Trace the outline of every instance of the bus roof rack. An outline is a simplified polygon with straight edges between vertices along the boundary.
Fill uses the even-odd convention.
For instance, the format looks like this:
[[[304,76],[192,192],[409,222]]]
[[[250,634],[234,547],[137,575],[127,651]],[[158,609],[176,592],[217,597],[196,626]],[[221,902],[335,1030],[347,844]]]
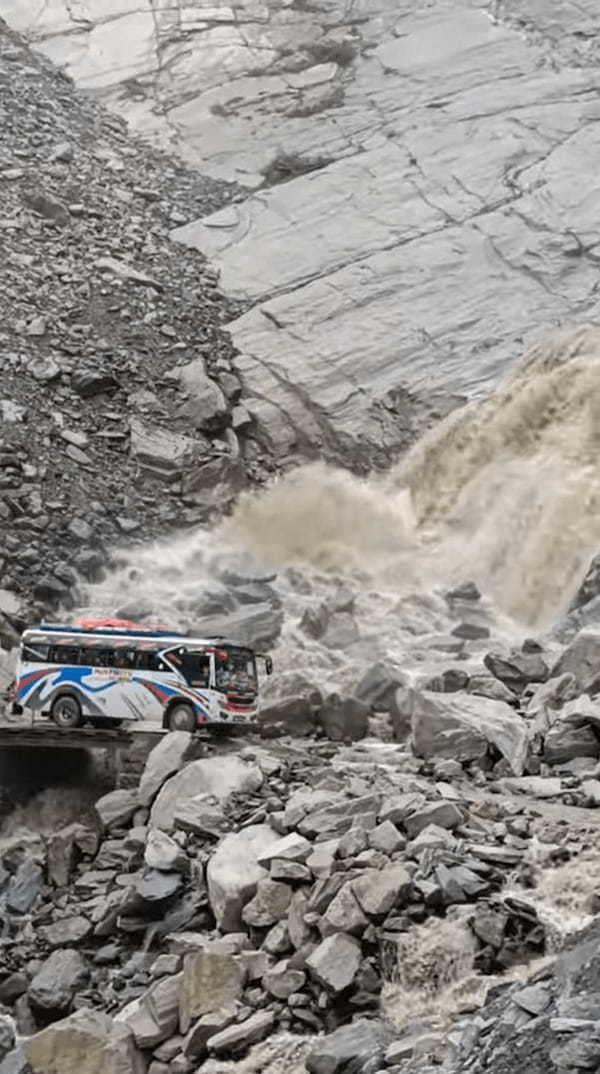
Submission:
[[[162,629],[158,630],[139,628],[99,627],[84,627],[71,624],[49,624],[43,623],[29,628],[31,630],[59,633],[80,634],[97,634],[110,636],[161,637],[185,638],[189,636],[179,631]]]

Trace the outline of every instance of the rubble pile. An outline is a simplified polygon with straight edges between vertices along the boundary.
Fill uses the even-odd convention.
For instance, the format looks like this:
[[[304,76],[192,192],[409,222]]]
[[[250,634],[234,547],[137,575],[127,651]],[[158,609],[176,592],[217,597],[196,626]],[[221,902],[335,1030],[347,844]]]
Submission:
[[[124,123],[75,90],[70,79],[24,45],[0,19],[0,163],[2,270],[0,297],[1,442],[0,447],[0,533],[2,540],[0,611],[9,618],[17,616],[23,603],[36,603],[42,611],[69,604],[78,578],[98,579],[111,548],[196,522],[224,509],[240,487],[262,481],[272,468],[271,457],[258,443],[253,420],[242,401],[243,387],[231,369],[232,345],[222,326],[235,309],[218,292],[217,275],[199,254],[173,245],[168,233],[176,225],[228,203],[236,194],[235,185],[209,180],[131,138]]]
[[[489,650],[480,661],[511,694],[511,703],[468,693],[462,678],[454,691],[382,686],[381,666],[362,675],[354,695],[338,699],[337,721],[328,740],[323,699],[312,698],[315,720],[309,737],[273,737],[272,703],[266,708],[265,741],[202,747],[186,732],[167,733],[149,756],[138,787],[111,791],[97,801],[95,826],[74,822],[47,837],[31,833],[4,840],[0,853],[3,957],[0,979],[2,1074],[117,1071],[121,1074],[183,1074],[198,1070],[207,1058],[236,1057],[258,1041],[283,1031],[314,1037],[306,1063],[313,1074],[336,1074],[356,1053],[356,1036],[370,1044],[358,1068],[409,1071],[424,1057],[462,1056],[490,1029],[484,1013],[464,1016],[450,1030],[393,1023],[382,1016],[382,989],[407,981],[406,961],[419,930],[436,920],[455,921],[463,955],[478,978],[500,975],[550,953],[557,941],[534,899],[536,869],[561,865],[586,845],[600,788],[596,774],[600,717],[590,677],[599,634],[587,629],[561,651],[528,642],[520,651]],[[515,1026],[536,1032],[543,1010],[552,1008],[555,980],[546,964],[534,984],[497,992],[508,1013],[490,1037],[510,1052]],[[560,998],[549,1025],[561,1055],[569,1053],[567,1034],[596,1032],[582,1016],[563,1016]],[[355,719],[359,709],[367,726],[382,718],[388,727],[387,741],[366,735]],[[401,713],[411,734],[401,742],[395,738],[391,709]],[[451,682],[446,666],[437,684]]]

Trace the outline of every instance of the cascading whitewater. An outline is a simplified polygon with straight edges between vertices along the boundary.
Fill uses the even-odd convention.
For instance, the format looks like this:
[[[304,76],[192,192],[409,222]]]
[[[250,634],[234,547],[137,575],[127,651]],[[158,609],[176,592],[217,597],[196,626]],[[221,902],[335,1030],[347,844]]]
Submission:
[[[545,628],[568,601],[600,541],[600,330],[584,326],[533,348],[486,401],[475,401],[454,412],[422,438],[387,475],[364,481],[320,465],[308,466],[277,483],[260,496],[244,497],[224,532],[245,542],[257,556],[279,564],[295,561],[342,572],[360,569],[383,588],[420,588],[473,578],[503,611],[525,626]]]

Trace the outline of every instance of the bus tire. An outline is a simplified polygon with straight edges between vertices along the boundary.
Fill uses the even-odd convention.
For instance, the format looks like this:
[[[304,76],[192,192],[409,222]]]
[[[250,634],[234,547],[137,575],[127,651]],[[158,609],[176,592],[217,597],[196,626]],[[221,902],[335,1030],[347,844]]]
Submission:
[[[82,713],[80,704],[76,697],[70,694],[63,694],[53,700],[50,710],[50,714],[52,719],[56,726],[62,729],[71,729],[79,727],[82,722]]]
[[[180,731],[195,732],[197,725],[196,717],[192,708],[188,703],[182,702],[176,702],[170,709],[167,715],[167,725],[170,731]]]

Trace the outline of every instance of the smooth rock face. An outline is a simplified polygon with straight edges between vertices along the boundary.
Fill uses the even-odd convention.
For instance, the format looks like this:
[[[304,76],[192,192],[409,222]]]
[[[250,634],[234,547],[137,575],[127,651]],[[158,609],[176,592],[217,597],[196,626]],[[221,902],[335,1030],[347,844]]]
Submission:
[[[78,952],[71,950],[56,950],[46,961],[31,983],[28,994],[31,1002],[34,1006],[45,1011],[66,1011],[70,1005],[76,990],[87,982],[89,974],[85,962]]]
[[[255,188],[265,180],[271,186],[200,221],[184,223],[174,235],[213,259],[227,294],[256,304],[232,323],[238,369],[251,396],[246,408],[264,426],[262,434],[282,450],[295,446],[300,428],[307,443],[330,452],[350,446],[364,457],[383,459],[404,444],[416,404],[405,392],[472,392],[488,385],[539,333],[570,317],[588,317],[596,304],[594,263],[581,253],[595,236],[596,152],[598,141],[594,54],[587,44],[596,31],[594,0],[553,4],[551,17],[542,3],[497,0],[491,12],[477,0],[435,0],[424,9],[405,0],[376,0],[357,15],[331,0],[319,5],[234,0],[230,5],[170,3],[87,2],[84,19],[65,1],[35,7],[27,0],[4,0],[3,15],[86,88],[100,90],[107,104],[160,144],[179,151],[203,173]],[[188,447],[185,439],[155,446],[147,428],[134,430],[134,450],[150,456],[167,452],[172,470]]]

